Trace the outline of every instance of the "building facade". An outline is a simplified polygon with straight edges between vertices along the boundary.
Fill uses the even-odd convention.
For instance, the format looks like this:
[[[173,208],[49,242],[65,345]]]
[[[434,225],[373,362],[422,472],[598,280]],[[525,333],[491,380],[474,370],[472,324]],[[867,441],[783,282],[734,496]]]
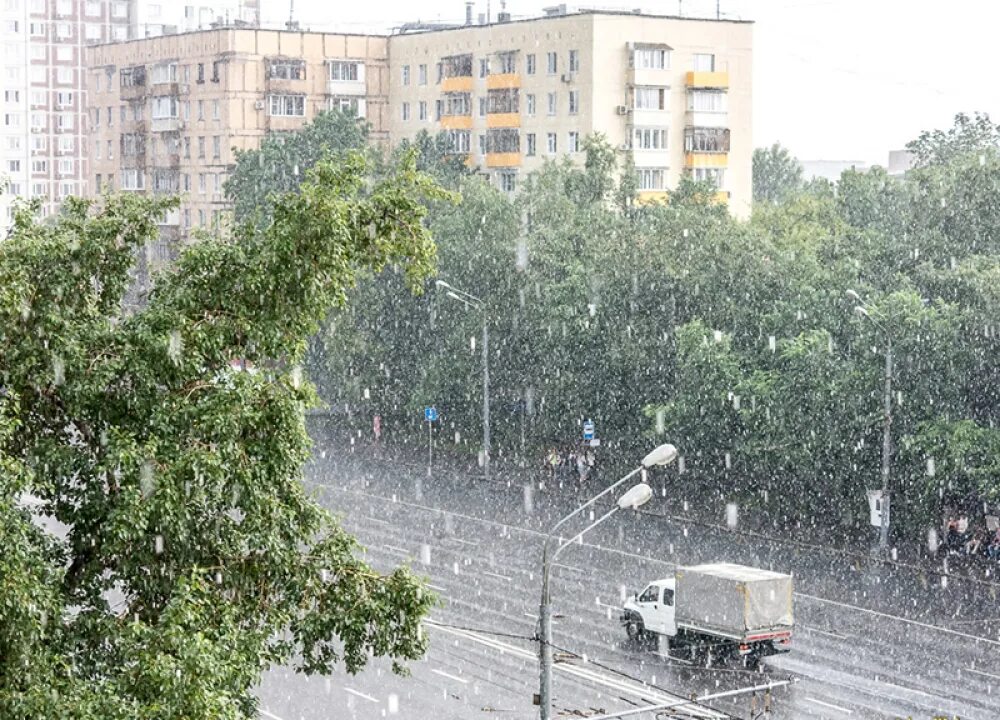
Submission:
[[[126,39],[133,0],[2,0],[3,75],[1,79],[3,102],[0,130],[0,176],[8,185],[0,197],[0,239],[4,236],[10,222],[14,196],[42,199],[42,215],[52,214],[66,196],[86,194],[81,182],[86,171],[87,157],[83,118],[87,103],[83,69],[86,44]]]
[[[400,34],[390,37],[390,139],[394,144],[423,130],[448,132],[453,151],[468,156],[468,162],[482,168],[502,190],[515,190],[520,175],[538,168],[548,159],[566,155],[583,160],[581,140],[592,133],[603,133],[616,148],[633,159],[642,201],[665,199],[684,173],[713,182],[736,215],[749,215],[752,191],[751,79],[752,23],[595,11],[566,14],[561,8],[552,15],[534,19]]]
[[[387,139],[388,50],[386,37],[227,28],[136,40],[88,48],[90,174],[86,181],[91,195],[107,189],[182,196],[182,207],[162,220],[161,243],[148,251],[151,266],[168,260],[177,239],[187,238],[195,228],[214,226],[227,208],[222,187],[238,150],[256,149],[267,133],[297,130],[324,109],[350,107],[371,123],[373,139]]]
[[[130,39],[135,39],[210,29],[214,26],[260,26],[260,7],[259,0],[205,0],[198,2],[187,0],[176,5],[162,0],[137,0],[134,7],[134,12],[130,18]]]

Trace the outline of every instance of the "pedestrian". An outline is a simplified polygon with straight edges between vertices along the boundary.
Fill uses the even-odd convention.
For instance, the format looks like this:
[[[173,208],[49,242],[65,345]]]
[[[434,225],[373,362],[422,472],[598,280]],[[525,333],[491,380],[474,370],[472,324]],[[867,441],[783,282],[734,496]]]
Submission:
[[[589,472],[589,468],[586,457],[582,453],[576,456],[576,464],[578,476],[578,480],[581,485],[584,482]]]

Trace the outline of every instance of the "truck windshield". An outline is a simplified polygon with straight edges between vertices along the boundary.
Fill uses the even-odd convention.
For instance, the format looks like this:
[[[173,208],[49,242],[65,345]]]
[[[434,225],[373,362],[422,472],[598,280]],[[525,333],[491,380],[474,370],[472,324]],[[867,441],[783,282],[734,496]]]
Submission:
[[[638,598],[638,602],[656,602],[659,594],[659,589],[655,586],[648,586]]]

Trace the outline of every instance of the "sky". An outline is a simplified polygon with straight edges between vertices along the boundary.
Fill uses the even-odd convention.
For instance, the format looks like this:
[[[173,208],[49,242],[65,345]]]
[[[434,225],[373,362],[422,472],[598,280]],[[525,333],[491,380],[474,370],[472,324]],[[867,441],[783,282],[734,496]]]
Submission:
[[[754,146],[782,143],[801,160],[844,160],[886,165],[889,150],[899,149],[923,130],[950,127],[955,113],[982,111],[1000,120],[1000,84],[992,75],[999,66],[994,32],[1000,21],[1000,5],[990,0],[953,0],[940,4],[899,0],[718,0],[722,16],[754,21],[753,76]],[[465,0],[372,0],[354,3],[343,0],[262,0],[264,24],[282,24],[288,17],[290,1],[294,2],[296,20],[312,29],[357,32],[387,32],[406,21],[463,21]],[[599,0],[567,4],[571,7],[638,8],[657,14],[677,14],[680,6],[684,15],[715,16],[717,0]],[[508,0],[506,9],[516,18],[539,15],[542,7],[556,4],[556,0]],[[475,14],[486,12],[487,0],[477,0]],[[500,0],[490,0],[493,17],[500,10]]]

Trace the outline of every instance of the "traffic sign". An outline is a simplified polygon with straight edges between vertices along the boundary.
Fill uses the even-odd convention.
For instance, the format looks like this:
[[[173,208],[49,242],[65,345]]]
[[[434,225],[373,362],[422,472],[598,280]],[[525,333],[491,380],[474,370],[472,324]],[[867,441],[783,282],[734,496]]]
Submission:
[[[426,422],[434,422],[438,420],[438,412],[434,406],[430,406],[424,408],[424,417]]]
[[[595,439],[595,424],[590,420],[586,420],[583,424],[583,439],[587,441]]]

